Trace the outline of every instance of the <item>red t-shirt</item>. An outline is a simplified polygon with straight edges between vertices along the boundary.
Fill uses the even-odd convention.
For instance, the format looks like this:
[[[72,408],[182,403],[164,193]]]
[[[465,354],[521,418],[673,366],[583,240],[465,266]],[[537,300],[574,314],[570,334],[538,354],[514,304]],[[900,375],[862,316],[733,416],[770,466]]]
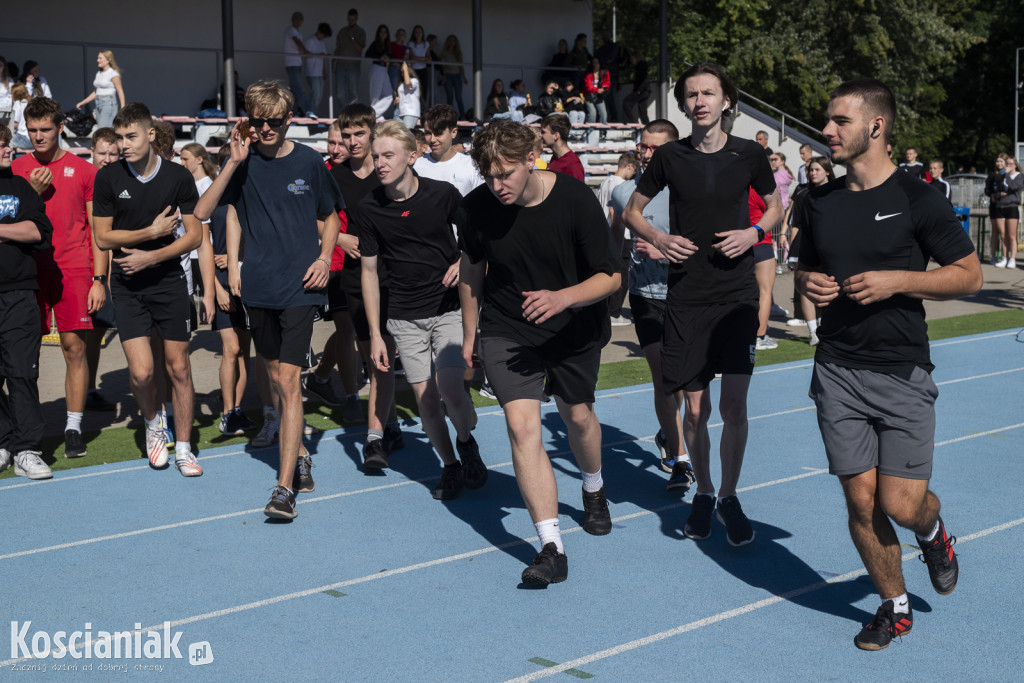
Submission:
[[[548,165],[548,170],[564,173],[577,179],[582,182],[585,182],[584,170],[581,162],[575,153],[570,150],[565,154],[560,157],[552,159]]]
[[[750,217],[750,226],[757,225],[763,216],[766,206],[760,195],[751,187],[749,190],[748,202]],[[772,234],[771,230],[765,230],[765,239],[756,244],[772,245]]]
[[[92,268],[91,233],[87,218],[86,203],[93,201],[93,188],[97,169],[90,163],[69,152],[64,152],[60,158],[46,165],[53,175],[50,186],[42,195],[47,216],[53,225],[53,249],[36,254],[38,268],[47,270],[80,268]],[[42,167],[33,154],[27,154],[12,162],[12,172],[28,180],[33,170]]]
[[[342,270],[345,256],[345,252],[339,245],[335,245],[332,254],[330,269],[332,271],[338,271]],[[342,209],[338,213],[341,225],[340,230],[341,233],[347,233],[348,220],[346,211]],[[329,160],[325,161],[328,171],[332,170],[332,165]]]

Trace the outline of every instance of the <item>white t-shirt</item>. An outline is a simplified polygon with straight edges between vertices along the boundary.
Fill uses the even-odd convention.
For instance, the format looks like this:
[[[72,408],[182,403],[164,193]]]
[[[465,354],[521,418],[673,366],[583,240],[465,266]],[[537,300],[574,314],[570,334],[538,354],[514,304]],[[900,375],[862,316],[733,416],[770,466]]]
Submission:
[[[213,179],[205,175],[202,179],[195,181],[197,190],[200,197],[206,192],[213,183]],[[183,268],[189,265],[189,260],[198,260],[198,248],[182,255]],[[188,280],[191,281],[191,268],[187,267],[186,270]],[[182,236],[184,233],[184,225],[179,221],[182,231]],[[210,220],[202,221],[203,224],[209,224]]]
[[[456,153],[450,160],[443,162],[436,161],[428,154],[421,157],[415,162],[414,169],[420,176],[448,182],[452,184],[464,196],[484,182],[483,178],[470,157],[466,154]]]
[[[28,104],[28,100],[14,101],[12,106],[11,127],[13,133],[19,134],[27,137],[27,131],[24,113],[25,108]]]
[[[14,84],[13,80],[9,82],[0,81],[0,112],[6,112],[11,111],[13,102],[10,89]]]
[[[429,43],[425,42],[421,43],[414,43],[410,41],[408,47],[411,53],[414,68],[422,69],[425,65],[425,61],[429,48]]]
[[[399,116],[414,116],[419,117],[421,113],[420,90],[419,80],[414,77],[410,79],[410,85],[407,87],[401,79],[398,86],[398,93],[399,99],[398,110]]]
[[[98,71],[93,83],[97,97],[110,96],[116,95],[116,89],[113,84],[113,79],[119,75],[117,71],[111,67],[107,69]]]
[[[293,26],[289,26],[284,33],[284,50],[285,55],[284,62],[284,67],[302,67],[302,59],[300,51],[293,39],[297,39],[302,43],[302,35],[300,31]]]
[[[604,211],[610,226],[611,220],[609,212],[609,207],[611,200],[613,190],[625,180],[621,177],[613,174],[607,177],[602,183],[599,188],[598,195],[598,200]]]
[[[324,69],[324,59],[322,55],[327,55],[327,50],[325,41],[316,38],[316,33],[305,40],[304,44],[307,50],[315,56],[306,58],[304,65],[304,74],[308,77],[323,77]]]

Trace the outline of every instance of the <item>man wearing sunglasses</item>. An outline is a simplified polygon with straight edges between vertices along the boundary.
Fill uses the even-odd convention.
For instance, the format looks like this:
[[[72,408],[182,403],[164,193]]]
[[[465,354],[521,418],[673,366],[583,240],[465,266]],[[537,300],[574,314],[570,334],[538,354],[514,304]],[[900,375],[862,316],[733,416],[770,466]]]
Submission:
[[[327,303],[325,288],[330,274],[330,261],[340,228],[337,210],[344,207],[340,192],[318,152],[285,139],[294,102],[290,92],[271,82],[259,81],[248,88],[245,99],[250,118],[235,125],[231,135],[231,153],[220,174],[196,207],[196,214],[206,220],[218,205],[234,205],[242,232],[229,231],[227,238],[229,285],[234,295],[240,296],[249,316],[255,348],[265,361],[280,419],[280,462],[278,483],[264,512],[269,518],[292,519],[296,516],[294,493],[315,490],[310,471],[313,463],[301,443],[304,422],[300,378],[301,367],[308,367],[314,317],[318,308]],[[245,238],[244,275],[239,266],[239,246]]]

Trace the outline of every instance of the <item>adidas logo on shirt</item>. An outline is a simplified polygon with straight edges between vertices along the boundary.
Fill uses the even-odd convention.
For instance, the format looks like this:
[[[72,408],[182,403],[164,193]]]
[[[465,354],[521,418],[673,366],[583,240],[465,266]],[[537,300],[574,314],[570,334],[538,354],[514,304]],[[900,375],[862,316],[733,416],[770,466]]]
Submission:
[[[131,196],[127,190],[128,189],[124,189],[118,198],[121,199],[131,199]]]

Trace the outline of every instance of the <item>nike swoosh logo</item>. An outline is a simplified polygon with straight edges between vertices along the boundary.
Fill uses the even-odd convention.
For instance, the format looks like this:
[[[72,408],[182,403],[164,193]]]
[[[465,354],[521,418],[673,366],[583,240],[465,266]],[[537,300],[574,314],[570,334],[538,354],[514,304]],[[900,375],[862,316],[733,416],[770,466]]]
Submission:
[[[908,461],[905,466],[909,469],[913,469],[921,466],[927,463],[924,462],[920,463],[912,464]]]
[[[896,216],[901,215],[902,212],[891,214],[886,215],[882,216],[879,211],[874,218],[875,221],[880,221]]]

